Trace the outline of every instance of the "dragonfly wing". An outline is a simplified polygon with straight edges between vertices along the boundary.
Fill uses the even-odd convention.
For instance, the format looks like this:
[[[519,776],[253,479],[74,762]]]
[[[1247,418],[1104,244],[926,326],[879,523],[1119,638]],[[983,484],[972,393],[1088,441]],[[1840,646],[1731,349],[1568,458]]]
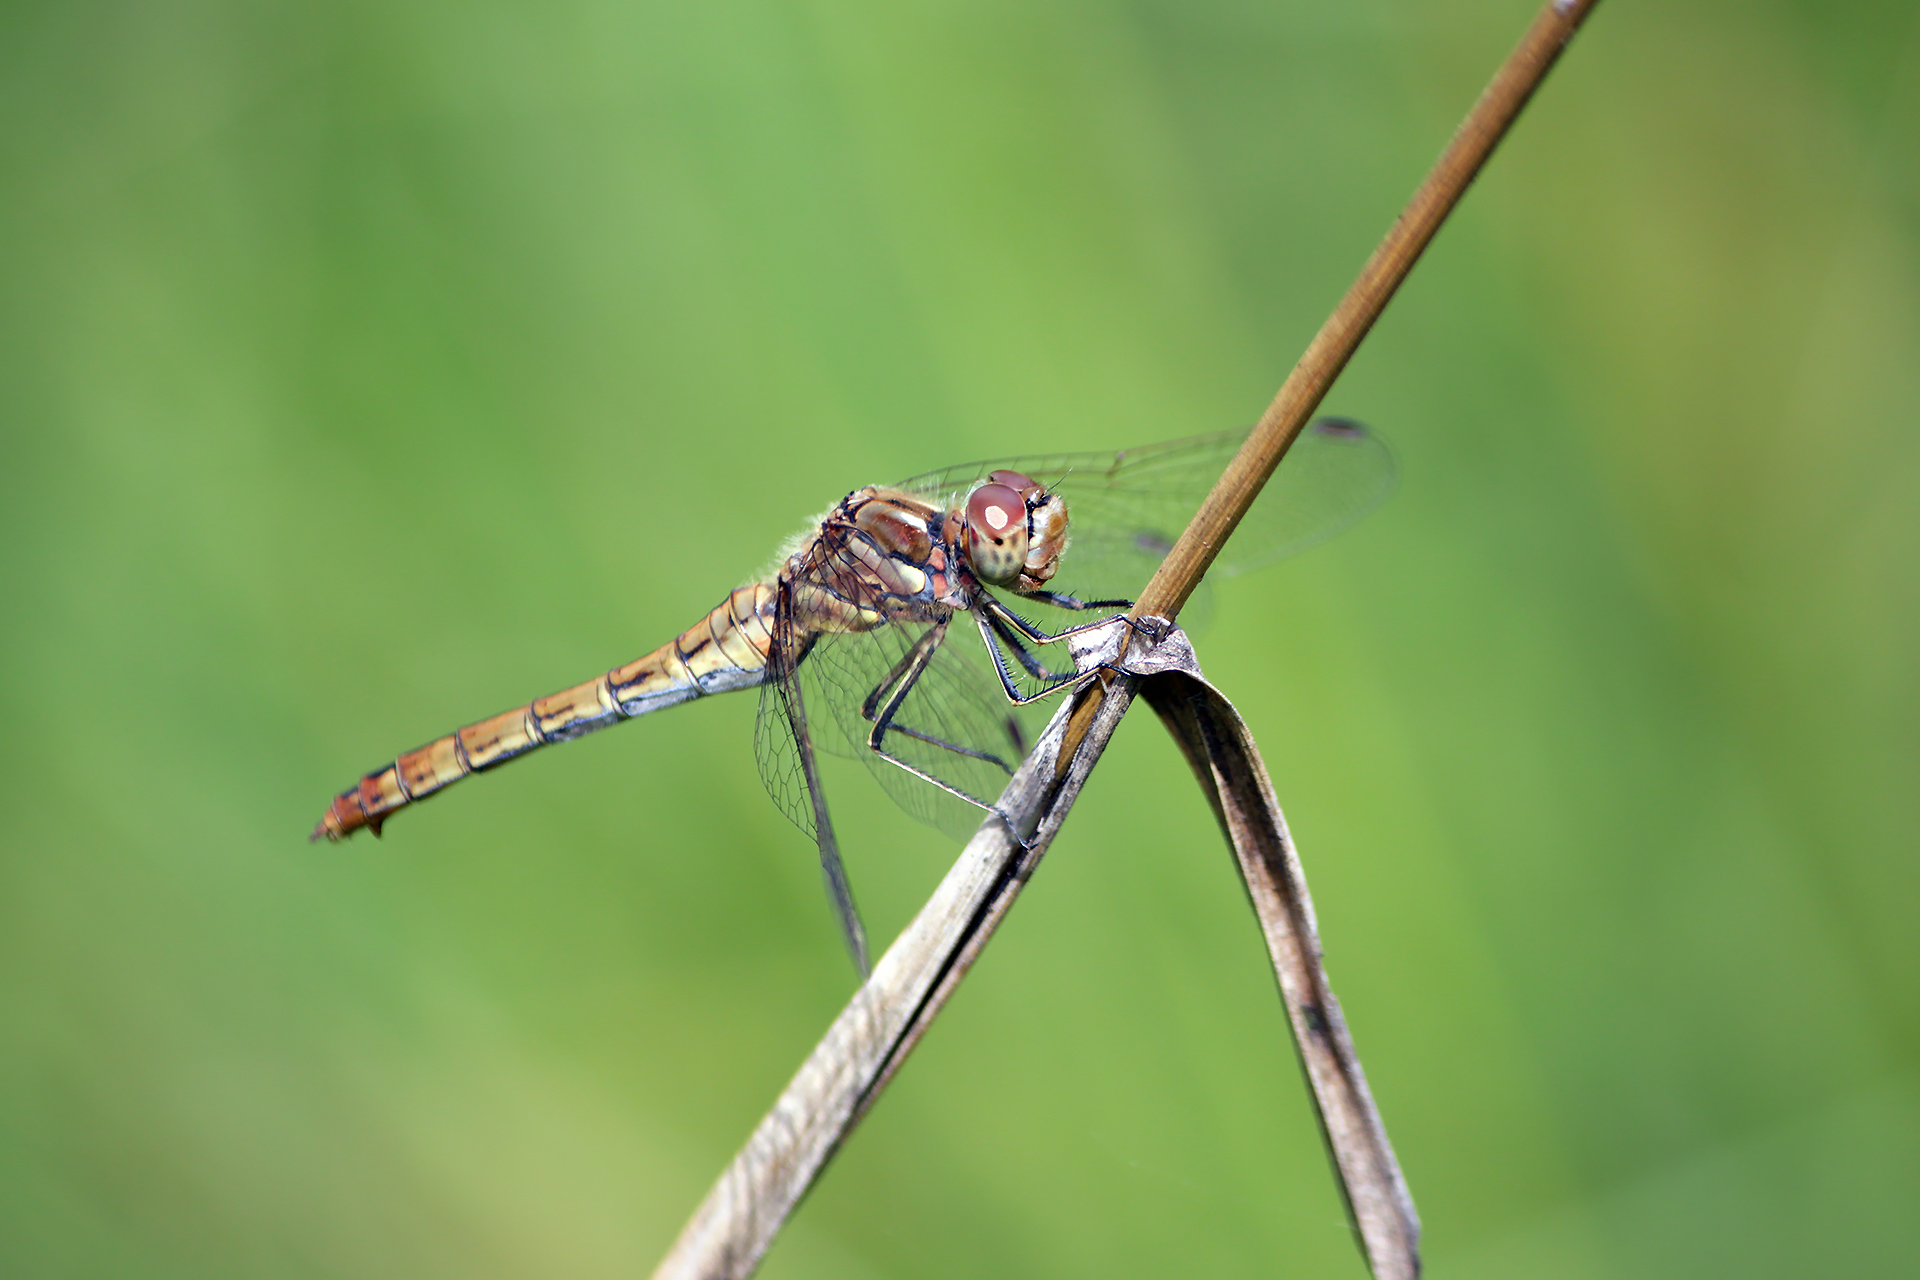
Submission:
[[[865,932],[837,844],[814,756],[814,721],[809,718],[805,691],[795,669],[803,667],[808,642],[794,626],[790,606],[791,594],[783,588],[776,614],[767,678],[762,686],[755,732],[756,759],[764,786],[780,810],[816,842],[828,895],[849,952],[863,977],[870,973]],[[834,718],[828,714],[820,723],[831,732]]]
[[[1223,551],[1217,570],[1227,576],[1252,571],[1310,548],[1354,524],[1385,501],[1394,487],[1398,467],[1387,443],[1363,424],[1343,418],[1320,418],[1303,430]]]
[[[1249,433],[1242,429],[1107,453],[1067,453],[969,463],[914,477],[897,487],[941,502],[954,503],[993,470],[1017,470],[1055,489],[1068,500],[1071,540],[1052,588],[1085,599],[1135,599]],[[1392,454],[1374,432],[1350,419],[1322,418],[1306,427],[1235,534],[1217,566],[1222,574],[1243,573],[1304,549],[1358,520],[1390,493],[1395,472]]]
[[[961,838],[971,834],[1023,759],[1031,739],[1033,716],[1011,705],[1000,691],[969,616],[962,614],[945,624],[929,621],[889,621],[870,631],[824,636],[809,653],[797,676],[816,721],[832,714],[834,749],[863,759],[888,795],[911,817]],[[876,721],[891,708],[881,747],[908,767],[873,752],[868,742]],[[942,788],[952,788],[979,802],[975,805]]]

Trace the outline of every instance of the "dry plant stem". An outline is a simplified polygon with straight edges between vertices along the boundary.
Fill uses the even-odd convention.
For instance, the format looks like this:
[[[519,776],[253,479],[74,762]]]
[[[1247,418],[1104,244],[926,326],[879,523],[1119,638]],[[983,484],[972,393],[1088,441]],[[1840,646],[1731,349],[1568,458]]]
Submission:
[[[1030,842],[1024,851],[996,821],[983,826],[927,906],[886,954],[694,1215],[655,1277],[741,1277],[749,1275],[794,1206],[936,1016],[1030,875],[1128,706],[1139,682],[1131,674],[1089,687],[1055,717],[1000,801]],[[1328,1140],[1376,1276],[1417,1276],[1417,1224],[1329,990],[1325,995],[1311,910],[1264,772],[1242,727],[1227,733],[1217,713],[1195,737],[1163,708],[1189,756],[1196,741],[1209,761],[1194,765],[1234,846],[1268,942]],[[1597,0],[1554,0],[1534,21],[1341,303],[1318,334],[1136,604],[1135,617],[1174,617],[1379,314]],[[1332,1065],[1314,1066],[1321,1048]]]
[[[1138,600],[1137,614],[1174,618],[1377,318],[1597,0],[1558,0],[1544,8],[1482,95],[1416,193],[1292,371],[1229,466]]]
[[[1307,883],[1261,756],[1249,730],[1229,701],[1201,677],[1196,663],[1167,663],[1164,671],[1142,682],[1142,693],[1182,748],[1227,837],[1267,945],[1300,1060],[1312,1091],[1323,1135],[1364,1254],[1377,1280],[1411,1280],[1419,1275],[1419,1221],[1321,959],[1321,948]]]
[[[983,824],[927,904],[888,950],[700,1206],[654,1274],[657,1280],[748,1276],[791,1210],[927,1028],[1015,897],[1057,830],[1129,703],[1133,680],[1123,676],[1096,697],[1099,704],[1081,750],[1067,763],[1058,754],[1077,703],[1061,707],[998,802],[1028,841],[1024,849],[997,818]],[[1117,624],[1087,638],[1110,661],[1133,632]]]
[[[882,958],[871,979],[844,1010],[695,1214],[654,1276],[664,1278],[749,1276],[790,1212],[929,1027],[1023,887],[1137,692],[1143,691],[1183,748],[1228,838],[1269,948],[1296,1044],[1343,1195],[1373,1274],[1383,1280],[1411,1280],[1419,1274],[1417,1218],[1326,974],[1307,887],[1253,737],[1229,702],[1203,679],[1184,634],[1175,629],[1155,644],[1116,624],[1075,657],[1081,668],[1120,658],[1119,641],[1127,641],[1126,673],[1061,709],[999,802],[1022,830],[1034,830],[1023,850],[996,820],[984,825],[921,913]],[[1083,748],[1070,760],[1058,755],[1069,726],[1086,717]]]

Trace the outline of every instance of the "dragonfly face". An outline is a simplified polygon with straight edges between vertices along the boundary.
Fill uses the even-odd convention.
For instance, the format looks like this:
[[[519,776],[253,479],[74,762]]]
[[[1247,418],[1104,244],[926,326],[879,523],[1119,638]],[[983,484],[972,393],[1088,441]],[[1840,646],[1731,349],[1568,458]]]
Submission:
[[[1129,605],[1246,434],[1233,432],[1112,453],[1070,454],[965,465],[851,493],[805,536],[768,580],[736,589],[702,620],[657,651],[584,684],[461,729],[371,772],[332,801],[312,837],[340,840],[459,780],[544,745],[704,695],[758,686],[762,695],[754,742],[762,779],[777,805],[816,842],[831,898],[855,963],[866,970],[865,939],[837,847],[817,769],[817,751],[858,757],[910,815],[954,829],[977,825],[1027,750],[1020,709],[1079,684],[1095,673],[1051,669],[1035,651],[1104,623]],[[1386,495],[1393,475],[1392,457],[1366,427],[1328,418],[1309,425],[1234,538],[1235,563],[1215,565],[1227,574],[1298,550],[1357,518]],[[1043,627],[1002,603],[994,591],[1068,615],[1058,628]]]
[[[981,486],[970,495],[965,506],[964,547],[968,564],[979,579],[992,585],[1011,586],[1017,584],[1024,568],[1030,543],[1028,515],[1022,494],[1008,484],[992,482]]]
[[[1055,574],[1067,545],[1068,514],[1065,500],[1021,472],[997,468],[968,497],[964,506],[965,528],[961,550],[974,573],[982,582],[1024,594],[1040,591]]]

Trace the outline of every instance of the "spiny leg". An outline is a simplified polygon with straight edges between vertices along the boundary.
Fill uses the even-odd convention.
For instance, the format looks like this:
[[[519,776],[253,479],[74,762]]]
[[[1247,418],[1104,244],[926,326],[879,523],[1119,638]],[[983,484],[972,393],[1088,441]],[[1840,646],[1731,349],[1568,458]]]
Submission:
[[[1049,591],[1022,592],[1022,597],[1070,611],[1107,610],[1130,610],[1136,602],[1124,599],[1084,601],[1072,596]]]
[[[1083,601],[1073,596],[1047,591],[1024,594],[1023,598],[1033,599],[1068,611],[1105,610],[1117,610],[1123,615],[1131,630],[1155,643],[1162,638],[1162,633],[1131,614],[1136,601],[1119,599],[1111,600]]]
[[[893,723],[895,715],[927,669],[945,636],[950,619],[942,619],[919,637],[889,675],[871,692],[863,704],[863,715],[873,723],[866,744],[876,755],[961,800],[998,817],[1022,849],[1031,847],[1007,814],[996,806],[975,796],[887,750],[884,742],[889,732],[898,732],[939,747],[994,763],[1011,774],[1012,770],[1000,759]]]
[[[1116,617],[1124,617],[1132,629],[1143,634],[1150,634],[1142,623],[1128,615],[1116,614],[1066,628],[1056,633],[1045,632],[1012,610],[983,588],[979,593],[979,608],[991,613],[995,618],[1019,632],[1029,643],[1050,644],[1105,626]],[[1072,597],[1059,597],[1068,601]],[[1085,605],[1086,609],[1097,605]]]
[[[908,737],[956,754],[992,764],[1011,776],[1014,770],[1007,762],[997,755],[963,746],[893,721],[887,725],[886,733]],[[887,752],[879,751],[886,758],[893,759]]]
[[[1037,663],[1012,635],[999,635],[985,609],[974,609],[973,615],[1007,698],[1015,706],[1031,705],[1064,689],[1080,687],[1111,665],[1103,663],[1091,670],[1058,677],[1032,695],[1022,695],[1015,684],[996,638],[1004,639],[1007,645],[1023,655],[1023,667],[1029,661]]]
[[[1045,683],[1055,683],[1073,678],[1078,673],[1057,673],[1048,668],[1026,647],[1018,633],[996,616],[989,614],[987,620],[989,625],[1006,648],[1012,652],[1019,663],[1032,677]]]
[[[884,733],[900,734],[956,754],[990,763],[1011,775],[1014,768],[1000,757],[989,752],[964,746],[898,722],[895,717],[899,705],[918,677],[917,671],[930,659],[922,656],[922,647],[934,648],[942,641],[929,639],[946,626],[944,621],[921,636],[882,682],[869,692],[862,705],[861,714],[864,720],[877,726],[884,722]],[[891,760],[891,755],[874,747],[870,740],[868,746]],[[882,711],[883,699],[891,705],[893,712]],[[904,680],[907,688],[899,688]],[[1010,719],[1009,726],[1018,725]]]

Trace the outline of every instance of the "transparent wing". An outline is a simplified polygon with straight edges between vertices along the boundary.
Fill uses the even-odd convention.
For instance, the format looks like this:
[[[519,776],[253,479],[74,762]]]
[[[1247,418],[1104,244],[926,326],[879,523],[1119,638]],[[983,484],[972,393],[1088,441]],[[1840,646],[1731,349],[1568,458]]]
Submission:
[[[911,817],[963,839],[979,826],[984,811],[943,788],[954,788],[984,805],[992,805],[1026,753],[1035,716],[1010,704],[1000,691],[971,618],[962,613],[949,623],[892,620],[870,631],[823,636],[802,661],[797,676],[817,726],[830,716],[834,724],[816,729],[816,745],[864,760],[886,793]],[[925,776],[919,776],[870,749],[869,738],[883,719],[882,750]]]
[[[1053,588],[1081,598],[1134,599],[1249,433],[1239,430],[1107,453],[1065,453],[969,463],[917,476],[895,487],[945,503],[955,502],[994,469],[1016,470],[1056,489],[1067,499],[1071,539]],[[1391,490],[1396,469],[1391,452],[1372,430],[1349,419],[1321,418],[1306,427],[1227,546],[1213,572],[1229,575],[1257,568],[1304,549],[1347,527],[1378,505]]]
[[[833,716],[811,717],[803,685],[796,677],[796,664],[804,665],[808,643],[792,617],[791,596],[784,591],[776,610],[767,679],[763,682],[755,730],[755,753],[763,784],[780,810],[816,842],[828,896],[854,964],[864,977],[870,972],[865,933],[839,851],[814,759],[816,723],[832,730]]]
[[[789,693],[785,683],[770,676],[761,685],[755,729],[756,760],[764,787],[779,810],[811,839],[817,839],[817,825],[812,800],[801,764],[792,722]]]

